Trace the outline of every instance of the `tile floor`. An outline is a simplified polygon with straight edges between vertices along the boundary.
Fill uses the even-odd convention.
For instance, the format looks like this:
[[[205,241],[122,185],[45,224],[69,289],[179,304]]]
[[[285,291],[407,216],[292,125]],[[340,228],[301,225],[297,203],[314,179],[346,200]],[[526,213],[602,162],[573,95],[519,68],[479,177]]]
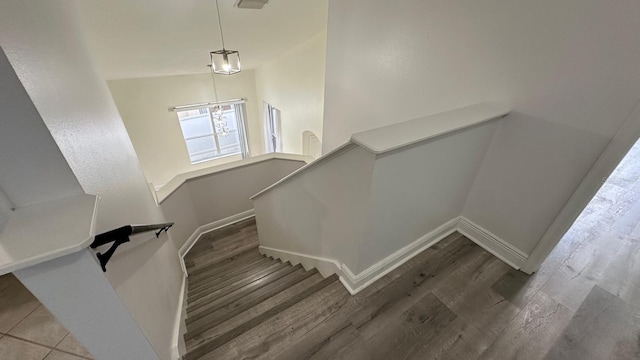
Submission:
[[[72,360],[91,359],[92,356],[55,318],[11,273],[0,277],[0,359],[5,360]]]

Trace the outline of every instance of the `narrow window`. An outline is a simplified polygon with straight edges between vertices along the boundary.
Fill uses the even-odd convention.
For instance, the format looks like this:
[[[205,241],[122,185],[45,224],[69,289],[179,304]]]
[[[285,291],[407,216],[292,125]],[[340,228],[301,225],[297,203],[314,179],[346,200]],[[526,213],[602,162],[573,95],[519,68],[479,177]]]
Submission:
[[[280,110],[265,102],[264,104],[265,122],[265,134],[266,152],[282,152],[282,138],[281,131]]]

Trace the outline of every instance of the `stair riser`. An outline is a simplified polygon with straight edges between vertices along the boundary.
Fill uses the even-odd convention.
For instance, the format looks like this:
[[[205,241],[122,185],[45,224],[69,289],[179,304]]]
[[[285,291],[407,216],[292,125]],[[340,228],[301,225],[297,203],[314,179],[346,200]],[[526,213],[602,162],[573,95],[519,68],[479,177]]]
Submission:
[[[222,297],[255,281],[262,279],[270,274],[280,270],[288,265],[277,262],[273,262],[267,267],[262,268],[258,271],[252,274],[246,275],[239,275],[241,278],[235,277],[226,281],[202,290],[196,294],[192,295],[189,291],[189,306],[195,309],[203,303],[206,303]]]
[[[189,279],[189,286],[188,290],[190,295],[194,295],[202,291],[206,291],[212,287],[225,282],[230,278],[240,276],[248,272],[255,271],[253,269],[265,267],[276,262],[270,258],[261,258],[244,265],[238,265],[237,269],[228,270],[220,273],[211,273],[208,277],[195,280]]]
[[[275,306],[266,312],[262,316],[251,320],[242,325],[235,328],[212,340],[202,344],[191,350],[184,357],[185,360],[195,360],[203,356],[229,341],[239,336],[250,329],[260,324],[281,312],[339,280],[335,274],[329,277],[300,293]]]
[[[236,302],[231,303],[214,311],[208,310],[192,318],[197,319],[187,324],[187,332],[185,335],[185,340],[189,340],[205,331],[247,309],[252,307],[282,291],[315,274],[315,272],[307,272],[302,269],[300,269],[295,272],[276,281],[256,291],[252,292],[250,296],[246,296],[240,299]]]
[[[303,268],[299,264],[295,267],[286,267],[260,280],[261,282],[249,284],[225,296],[197,308],[187,308],[187,317],[186,322],[187,326],[194,322],[196,318],[200,318],[209,314],[221,308],[263,288]]]

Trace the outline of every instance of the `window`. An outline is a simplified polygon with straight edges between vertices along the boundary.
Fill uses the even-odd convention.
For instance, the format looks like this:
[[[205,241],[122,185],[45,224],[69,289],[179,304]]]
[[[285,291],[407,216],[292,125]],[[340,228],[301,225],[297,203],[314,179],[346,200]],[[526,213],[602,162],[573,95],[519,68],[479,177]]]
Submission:
[[[191,164],[197,163],[223,157],[241,154],[244,158],[248,157],[247,143],[244,122],[245,117],[244,103],[231,103],[233,104],[210,105],[180,110],[176,110],[190,159]]]
[[[265,102],[264,104],[265,120],[265,134],[266,152],[282,152],[282,141],[281,130],[280,111],[276,108]]]

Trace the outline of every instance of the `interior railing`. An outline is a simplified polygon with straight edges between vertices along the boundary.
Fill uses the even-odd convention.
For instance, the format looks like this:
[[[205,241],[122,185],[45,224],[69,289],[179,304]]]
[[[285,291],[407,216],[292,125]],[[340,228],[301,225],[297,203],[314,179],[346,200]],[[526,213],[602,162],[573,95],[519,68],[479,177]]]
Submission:
[[[103,272],[106,272],[106,266],[118,247],[122,244],[130,241],[129,236],[140,233],[158,230],[155,234],[157,239],[163,231],[166,232],[175,224],[172,221],[171,223],[167,223],[144,225],[127,225],[95,236],[94,241],[89,245],[93,250],[99,246],[113,242],[113,245],[104,253],[98,252],[96,255],[100,263]]]

